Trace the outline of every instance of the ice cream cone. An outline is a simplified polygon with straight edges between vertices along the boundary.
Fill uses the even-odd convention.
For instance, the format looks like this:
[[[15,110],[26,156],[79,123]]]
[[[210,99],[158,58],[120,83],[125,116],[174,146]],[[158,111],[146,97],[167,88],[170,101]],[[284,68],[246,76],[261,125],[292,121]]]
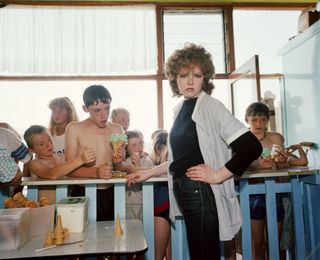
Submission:
[[[61,215],[58,215],[57,221],[54,232],[55,240],[55,244],[59,245],[62,244],[63,244],[64,236],[64,232],[63,228],[62,223]]]
[[[4,203],[7,208],[17,208],[20,206],[10,197],[8,198],[4,201]]]
[[[50,205],[50,201],[45,197],[41,197],[41,200],[40,198],[39,203],[41,207],[48,206]]]
[[[121,227],[120,219],[119,214],[117,214],[116,221],[115,221],[114,236],[119,236],[123,235],[123,231]]]
[[[126,145],[128,141],[127,140],[127,136],[124,134],[112,134],[110,137],[110,143],[112,147],[112,158],[113,162],[117,162],[117,163],[122,160],[123,155],[122,150]]]
[[[13,200],[22,207],[25,207],[27,202],[28,202],[28,199],[20,192],[16,193],[13,197]]]
[[[52,245],[54,245],[54,243],[52,231],[49,230],[47,234],[47,235],[46,239],[44,243],[44,247],[48,247]]]

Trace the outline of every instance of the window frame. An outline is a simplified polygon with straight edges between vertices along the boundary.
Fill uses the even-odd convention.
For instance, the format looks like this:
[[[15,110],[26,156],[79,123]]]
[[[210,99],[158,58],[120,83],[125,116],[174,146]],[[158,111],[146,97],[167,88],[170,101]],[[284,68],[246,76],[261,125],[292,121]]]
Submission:
[[[220,4],[214,3],[201,4],[195,3],[184,3],[178,4],[146,2],[142,3],[135,3],[135,5],[144,4],[151,4],[155,6],[156,15],[157,55],[158,66],[157,67],[157,73],[154,75],[114,75],[110,76],[106,75],[102,76],[88,76],[90,75],[77,76],[0,76],[0,80],[24,81],[43,80],[61,81],[62,80],[148,80],[155,80],[157,85],[157,100],[158,126],[159,128],[163,128],[164,124],[163,91],[163,86],[162,82],[165,78],[163,66],[164,65],[163,32],[163,11],[169,9],[222,9],[224,14],[225,32],[226,66],[226,74],[216,74],[215,77],[217,80],[222,79],[228,79],[231,72],[235,70],[235,56],[233,26],[233,16],[232,14],[234,9],[267,10],[301,10],[310,6],[310,3],[248,3],[218,3]],[[62,1],[57,4],[57,2],[52,0],[40,1],[29,0],[27,5],[38,5],[79,6],[113,6],[132,5],[130,1],[118,3],[111,2],[79,1]],[[265,74],[260,77],[265,78],[276,76],[279,74]],[[22,2],[17,1],[17,4],[22,4],[26,5],[26,1]]]

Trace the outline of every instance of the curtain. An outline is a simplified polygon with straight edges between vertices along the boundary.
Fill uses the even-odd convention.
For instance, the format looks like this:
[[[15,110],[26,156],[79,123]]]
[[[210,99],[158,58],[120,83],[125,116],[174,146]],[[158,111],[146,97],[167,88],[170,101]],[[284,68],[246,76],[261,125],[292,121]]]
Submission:
[[[98,7],[65,7],[9,6],[0,9],[0,75],[80,75],[123,75],[146,74],[155,74],[157,66],[156,27],[155,6]]]

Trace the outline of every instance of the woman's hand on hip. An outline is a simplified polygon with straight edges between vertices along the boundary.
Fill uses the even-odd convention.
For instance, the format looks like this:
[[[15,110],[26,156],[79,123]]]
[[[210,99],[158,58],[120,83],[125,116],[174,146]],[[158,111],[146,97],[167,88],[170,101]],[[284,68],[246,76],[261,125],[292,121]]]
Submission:
[[[192,180],[196,181],[200,181],[205,182],[210,184],[214,184],[219,183],[222,181],[219,177],[219,176],[209,165],[203,164],[198,164],[200,165],[190,167],[187,171],[186,175]]]

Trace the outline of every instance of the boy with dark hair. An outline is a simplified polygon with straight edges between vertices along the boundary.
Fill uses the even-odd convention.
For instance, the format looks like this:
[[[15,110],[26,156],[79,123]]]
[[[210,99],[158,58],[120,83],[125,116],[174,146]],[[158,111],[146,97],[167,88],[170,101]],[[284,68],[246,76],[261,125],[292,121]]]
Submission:
[[[288,168],[291,166],[307,165],[308,161],[306,155],[300,145],[291,145],[288,149],[284,149],[284,138],[280,133],[276,132],[268,131],[267,127],[268,125],[270,115],[268,106],[261,102],[255,102],[250,104],[246,110],[245,119],[249,126],[250,130],[260,142],[263,148],[263,151],[260,157],[251,164],[250,169],[253,170],[259,170],[281,168]],[[265,237],[266,215],[266,202],[264,194],[255,194],[250,196],[251,233],[252,235],[252,249],[253,259],[265,259],[266,245]],[[281,237],[284,214],[284,209],[282,201],[283,194],[277,192],[276,197],[277,218],[278,226],[278,235]],[[257,178],[250,180],[250,183],[263,183],[262,179]],[[299,153],[299,157],[292,154],[296,149]]]
[[[96,159],[94,163],[80,167],[71,174],[72,176],[81,177],[108,179],[112,177],[112,163],[116,163],[112,161],[112,148],[110,144],[110,138],[111,134],[122,134],[122,130],[121,126],[112,123],[108,121],[110,112],[110,107],[112,99],[108,90],[103,85],[92,85],[85,89],[83,96],[84,105],[83,106],[83,110],[90,115],[88,118],[79,122],[73,122],[68,125],[66,132],[66,151],[65,155],[67,160],[74,158],[86,148],[91,148],[95,151]],[[98,185],[97,196],[97,221],[114,220],[114,192],[113,185],[108,184]]]

